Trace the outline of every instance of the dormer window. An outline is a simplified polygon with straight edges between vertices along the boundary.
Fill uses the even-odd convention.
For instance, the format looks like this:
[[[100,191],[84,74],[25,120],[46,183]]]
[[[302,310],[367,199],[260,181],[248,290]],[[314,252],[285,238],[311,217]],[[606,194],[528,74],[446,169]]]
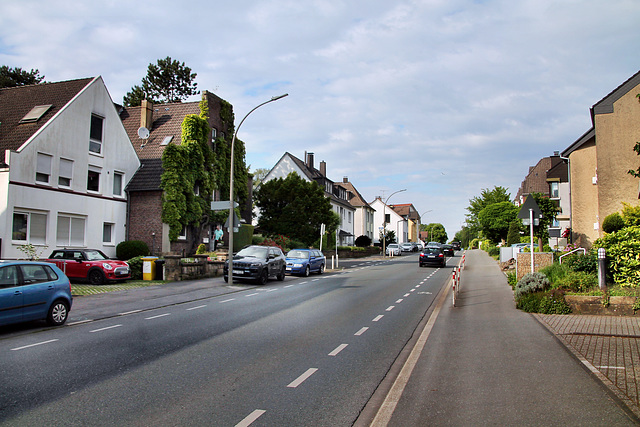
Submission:
[[[26,115],[21,119],[19,123],[33,123],[38,121],[53,105],[39,105],[41,106],[36,106]]]

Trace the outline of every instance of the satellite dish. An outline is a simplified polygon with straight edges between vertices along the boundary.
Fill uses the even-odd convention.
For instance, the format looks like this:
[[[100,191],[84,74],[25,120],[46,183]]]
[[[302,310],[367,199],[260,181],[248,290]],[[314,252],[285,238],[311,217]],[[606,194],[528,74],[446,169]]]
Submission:
[[[144,127],[140,127],[137,132],[138,136],[142,139],[146,139],[149,137],[150,133],[148,129]]]

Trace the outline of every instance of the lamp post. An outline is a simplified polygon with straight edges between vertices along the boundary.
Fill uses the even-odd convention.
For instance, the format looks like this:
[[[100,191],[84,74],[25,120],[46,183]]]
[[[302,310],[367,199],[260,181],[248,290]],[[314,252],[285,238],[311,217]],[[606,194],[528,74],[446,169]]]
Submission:
[[[383,256],[386,256],[386,206],[388,201],[393,195],[398,193],[401,192],[406,191],[406,189],[402,189],[395,192],[388,196],[383,205]]]
[[[258,105],[248,112],[240,122],[238,126],[235,130],[232,138],[231,149],[230,174],[229,210],[229,233],[228,268],[228,283],[233,283],[233,239],[235,223],[234,218],[234,208],[233,204],[234,196],[234,146],[237,134],[245,119],[254,111],[260,107],[271,102],[281,99],[289,95],[284,93],[283,95],[275,96],[268,100]]]
[[[424,212],[420,215],[420,224],[418,226],[418,240],[420,240],[420,234],[419,236],[420,230],[420,225],[422,225],[421,221],[422,217],[423,216],[430,212],[434,211],[432,210],[428,210]],[[428,242],[428,230],[427,232],[427,244]]]

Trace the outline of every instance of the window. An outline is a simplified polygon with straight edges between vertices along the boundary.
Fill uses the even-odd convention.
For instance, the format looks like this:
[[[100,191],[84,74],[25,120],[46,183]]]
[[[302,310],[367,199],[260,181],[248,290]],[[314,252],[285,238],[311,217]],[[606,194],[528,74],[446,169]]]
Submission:
[[[38,245],[44,245],[46,242],[46,229],[47,215],[43,213],[25,212],[14,212],[13,219],[12,236],[12,240],[16,241],[25,242]]]
[[[558,198],[559,196],[559,183],[557,182],[551,182],[550,185],[550,197],[553,198]]]
[[[103,137],[103,123],[104,119],[102,117],[91,114],[90,133],[90,138],[89,151],[95,153],[100,154],[102,145]]]
[[[114,228],[114,224],[110,223],[104,223],[103,226],[103,243],[108,244],[113,244],[114,242],[113,234]]]
[[[123,173],[118,172],[114,172],[113,179],[113,195],[116,196],[122,196],[123,190]]]
[[[187,231],[186,226],[183,226],[182,230],[181,230],[179,235],[178,236],[178,240],[186,240],[187,238]]]
[[[50,184],[51,166],[52,156],[45,154],[37,153],[36,178],[36,183]]]
[[[59,215],[58,218],[56,238],[56,242],[58,246],[84,246],[85,226],[85,218],[81,217],[76,217],[61,215]]]
[[[32,108],[29,113],[22,118],[19,123],[33,123],[38,121],[53,105],[39,105],[41,106],[36,106]]]
[[[19,285],[18,278],[18,273],[16,265],[11,265],[1,268],[0,269],[0,288],[10,288]]]
[[[90,168],[88,172],[87,187],[87,191],[99,192],[100,188],[100,171],[95,168]]]
[[[73,161],[61,158],[59,165],[59,170],[58,185],[62,187],[70,187],[71,185],[73,169]]]

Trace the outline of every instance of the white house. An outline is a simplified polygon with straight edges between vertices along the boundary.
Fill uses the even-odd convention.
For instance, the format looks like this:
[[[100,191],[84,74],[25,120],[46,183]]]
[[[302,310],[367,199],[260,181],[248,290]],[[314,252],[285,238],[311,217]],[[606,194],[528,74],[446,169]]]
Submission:
[[[65,247],[85,247],[103,250],[108,256],[115,256],[115,246],[125,239],[127,216],[125,186],[138,168],[140,163],[102,78],[92,78],[0,89],[0,258],[20,258],[26,256],[19,248],[27,244],[34,244],[40,256],[46,257],[53,249]]]
[[[349,202],[355,209],[354,218],[354,235],[356,239],[361,236],[366,236],[370,238],[373,243],[375,236],[374,230],[378,230],[375,226],[374,219],[375,209],[370,206],[351,182],[349,182],[348,177],[344,177],[342,182],[334,184],[344,188],[347,190]]]
[[[374,210],[375,208],[374,222],[377,232],[374,236],[374,243],[381,243],[380,236],[380,232],[383,226],[385,215],[386,217],[386,227],[388,231],[394,231],[396,236],[397,243],[404,243],[408,241],[408,219],[399,214],[391,207],[383,202],[379,196],[373,202],[368,203]]]
[[[349,202],[349,197],[348,192],[345,188],[335,184],[332,180],[328,179],[326,175],[326,164],[324,161],[320,162],[320,170],[314,168],[314,153],[305,153],[305,162],[286,152],[264,178],[261,182],[267,182],[272,179],[282,178],[286,178],[290,173],[294,172],[307,181],[316,181],[325,191],[325,196],[330,200],[333,210],[340,215],[341,221],[338,234],[339,238],[338,245],[353,245],[355,240],[354,233],[354,215],[356,210]]]

